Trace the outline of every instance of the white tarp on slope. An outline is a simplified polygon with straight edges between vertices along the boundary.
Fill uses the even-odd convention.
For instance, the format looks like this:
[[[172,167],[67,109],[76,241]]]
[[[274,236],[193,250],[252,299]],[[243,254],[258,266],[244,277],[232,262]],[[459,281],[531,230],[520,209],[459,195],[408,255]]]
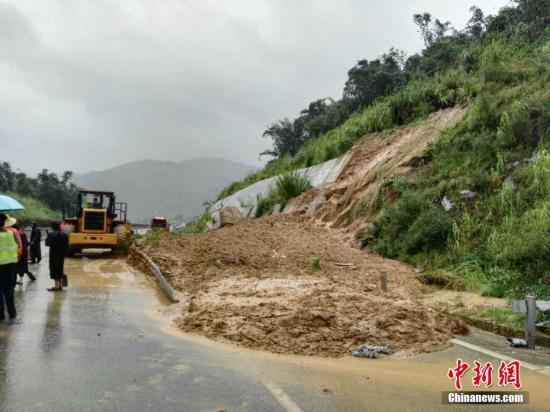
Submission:
[[[212,227],[219,227],[219,210],[224,207],[234,207],[238,208],[243,216],[252,215],[255,208],[258,196],[266,196],[270,189],[275,183],[278,176],[259,181],[215,203],[211,208],[212,216]],[[317,187],[323,184],[333,182],[337,179],[347,160],[347,155],[339,157],[311,167],[297,170],[297,172],[308,177],[313,187]]]

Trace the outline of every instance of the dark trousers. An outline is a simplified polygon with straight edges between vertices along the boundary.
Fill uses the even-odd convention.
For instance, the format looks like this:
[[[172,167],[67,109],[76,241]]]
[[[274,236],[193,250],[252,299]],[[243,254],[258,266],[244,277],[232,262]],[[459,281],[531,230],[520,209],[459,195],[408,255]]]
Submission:
[[[14,300],[14,281],[16,277],[15,268],[15,264],[11,264],[7,265],[0,265],[0,319],[5,318],[4,308],[4,304],[7,308],[8,314],[11,318],[16,318],[16,310]]]
[[[31,252],[31,262],[34,263],[40,262],[42,257],[41,256],[41,245],[39,244],[34,244],[30,246]]]
[[[8,288],[0,290],[0,319],[3,319],[5,317],[4,310],[4,303],[6,307],[8,314],[10,318],[15,318],[17,314],[14,301],[14,288]]]

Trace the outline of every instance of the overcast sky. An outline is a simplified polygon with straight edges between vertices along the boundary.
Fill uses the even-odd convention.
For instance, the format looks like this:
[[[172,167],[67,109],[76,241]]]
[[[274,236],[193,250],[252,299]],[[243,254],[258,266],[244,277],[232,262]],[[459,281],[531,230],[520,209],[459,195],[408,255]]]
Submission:
[[[202,156],[221,157],[258,165],[258,153],[270,146],[270,141],[260,136],[269,123],[280,118],[293,117],[312,100],[328,96],[340,98],[347,71],[360,59],[377,57],[393,46],[412,54],[420,50],[423,45],[412,21],[412,13],[427,11],[461,29],[469,17],[469,7],[475,3],[487,13],[495,13],[507,0],[474,0],[467,2],[452,0],[402,0],[388,1],[352,0],[98,0],[90,1],[68,0],[0,0],[0,139],[2,146],[0,160],[9,160],[14,167],[32,174],[45,167],[57,172],[68,169],[78,172],[108,168],[130,161],[148,158],[177,161]]]

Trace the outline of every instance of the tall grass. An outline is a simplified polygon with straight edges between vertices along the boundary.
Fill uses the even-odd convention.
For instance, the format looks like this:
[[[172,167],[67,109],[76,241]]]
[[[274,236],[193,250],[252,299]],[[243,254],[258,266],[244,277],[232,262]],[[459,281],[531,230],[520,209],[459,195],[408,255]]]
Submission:
[[[258,217],[271,213],[275,205],[280,205],[281,210],[285,207],[289,199],[297,197],[302,193],[312,188],[310,180],[304,175],[295,171],[290,171],[280,176],[269,190],[266,196],[258,196],[255,212],[255,216]]]
[[[201,233],[205,232],[208,228],[208,224],[212,218],[212,214],[209,210],[205,210],[202,214],[196,217],[190,221],[186,223],[185,227],[183,228],[182,232],[188,234]]]

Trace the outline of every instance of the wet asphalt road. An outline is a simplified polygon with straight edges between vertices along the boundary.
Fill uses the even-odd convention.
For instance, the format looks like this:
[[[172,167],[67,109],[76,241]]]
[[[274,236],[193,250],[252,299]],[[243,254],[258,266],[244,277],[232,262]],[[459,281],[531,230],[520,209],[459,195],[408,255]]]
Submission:
[[[274,355],[244,350],[183,335],[173,330],[155,312],[168,306],[152,280],[127,266],[123,258],[82,257],[67,260],[66,271],[69,275],[70,288],[63,292],[53,293],[45,291],[50,285],[46,263],[31,268],[39,278],[16,288],[16,300],[19,316],[15,321],[0,323],[0,411],[255,411],[408,410],[441,410],[441,390],[451,390],[445,373],[458,356],[484,359],[468,349],[453,347],[441,352],[403,360],[324,359]],[[550,388],[550,379],[539,374],[526,372],[526,385],[534,395],[530,410],[550,410],[550,394],[544,395],[544,388]],[[451,406],[451,410],[483,410]],[[526,408],[508,408],[508,410],[526,410]]]
[[[214,364],[200,362],[200,368],[196,367],[197,360],[202,358],[192,347],[179,345],[174,351],[175,338],[168,336],[158,340],[149,328],[154,326],[154,320],[139,315],[142,302],[156,297],[152,287],[147,280],[127,271],[124,262],[84,258],[84,261],[72,259],[67,262],[66,268],[72,287],[66,291],[54,293],[45,291],[50,283],[45,265],[41,265],[36,283],[28,283],[16,289],[16,301],[20,316],[13,324],[7,323],[1,326],[0,354],[1,364],[0,403],[2,411],[120,411],[251,410],[283,410],[261,382],[248,379],[235,371],[222,370]]]

